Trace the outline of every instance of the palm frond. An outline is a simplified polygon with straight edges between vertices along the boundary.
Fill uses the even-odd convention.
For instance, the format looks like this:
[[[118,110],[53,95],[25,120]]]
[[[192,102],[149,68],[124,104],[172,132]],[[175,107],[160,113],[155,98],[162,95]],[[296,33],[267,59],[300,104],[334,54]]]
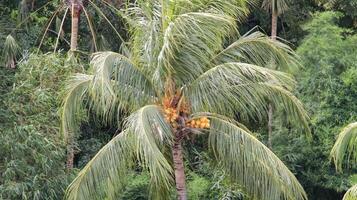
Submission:
[[[112,52],[99,52],[94,54],[91,63],[94,76],[91,85],[90,93],[93,104],[92,106],[96,109],[97,113],[101,115],[107,122],[112,116],[112,115],[118,106],[128,109],[135,109],[140,107],[146,103],[153,101],[157,95],[153,86],[149,80],[130,60],[130,59],[120,54]]]
[[[278,15],[279,15],[285,12],[289,8],[288,3],[289,0],[263,0],[262,7],[264,10],[269,11]]]
[[[114,198],[115,193],[121,189],[125,183],[127,173],[132,165],[135,156],[143,168],[149,171],[151,178],[151,183],[150,192],[153,199],[167,199],[169,196],[169,191],[172,185],[173,170],[170,164],[162,152],[163,146],[172,144],[172,133],[170,125],[166,123],[160,107],[155,105],[148,105],[138,110],[128,117],[125,124],[124,131],[115,137],[97,153],[94,157],[83,169],[69,187],[66,193],[66,198],[79,200],[84,199],[103,198],[107,196]],[[113,192],[110,188],[115,189]]]
[[[57,33],[57,37],[54,49],[54,51],[55,53],[58,46],[58,43],[61,36],[62,34],[63,36],[63,28],[65,20],[66,17],[68,12],[69,8],[66,8],[64,15],[59,25]],[[57,25],[57,17],[56,19],[56,27]]]
[[[357,185],[355,185],[351,187],[345,194],[342,200],[356,200],[357,198]]]
[[[64,99],[63,99],[61,119],[62,120],[61,125],[61,131],[66,141],[69,139],[74,138],[78,133],[78,129],[80,121],[78,115],[81,111],[83,107],[84,102],[83,102],[89,89],[93,76],[89,75],[81,74],[77,74],[71,78],[69,81],[65,89],[66,93]]]
[[[343,164],[345,159],[348,161],[347,167],[351,164],[354,165],[357,163],[357,122],[354,122],[345,127],[339,134],[330,154],[331,159],[334,161],[336,168],[337,171],[342,171]]]
[[[235,23],[234,19],[227,15],[207,13],[186,13],[179,16],[168,25],[164,35],[162,48],[158,58],[159,62],[158,69],[163,68],[166,74],[172,75],[178,83],[178,84],[183,85],[193,80],[209,68],[211,58],[215,55],[217,51],[222,50],[222,46],[224,39],[233,33],[235,33]]]
[[[134,133],[135,135],[137,158],[143,167],[149,171],[151,178],[151,188],[150,192],[152,197],[168,198],[168,193],[173,181],[172,177],[173,173],[173,170],[170,164],[162,152],[164,145],[172,146],[173,134],[170,125],[165,120],[160,107],[155,105],[148,105],[143,107],[129,116],[126,122],[126,127],[129,131]]]
[[[248,6],[251,2],[248,2],[244,0],[179,0],[177,1],[172,1],[170,5],[171,9],[175,9],[177,15],[178,14],[182,14],[190,12],[196,12],[219,13],[223,13],[227,15],[231,16],[240,21],[246,18],[249,13]]]
[[[134,140],[128,132],[124,131],[116,136],[99,151],[87,164],[79,173],[78,175],[69,186],[66,192],[65,198],[69,200],[105,199],[105,197],[111,197],[108,199],[114,199],[115,192],[120,191],[126,183],[127,176],[133,163],[134,149]],[[110,188],[115,188],[115,190],[111,190]]]
[[[292,71],[299,66],[298,57],[290,47],[282,42],[272,39],[264,34],[260,32],[255,32],[251,33],[249,32],[237,40],[215,56],[213,60],[216,64],[219,64],[229,62],[234,62],[238,61],[257,65],[281,70],[286,71]],[[269,65],[275,65],[270,67]]]
[[[295,177],[278,157],[258,140],[257,140],[247,128],[224,117],[217,115],[205,113],[205,116],[209,117],[211,126],[209,133],[209,146],[213,152],[217,160],[222,166],[231,176],[231,180],[240,184],[244,187],[253,199],[271,200],[272,199],[290,199],[303,200],[307,199],[306,193],[298,181]]]
[[[274,91],[267,87],[263,89],[258,83],[272,84],[284,88],[290,89],[294,86],[295,82],[289,75],[285,73],[264,68],[257,66],[244,63],[224,63],[226,64],[219,65],[207,71],[189,85],[188,84],[186,94],[194,112],[207,111],[233,116],[238,112],[244,118],[254,118],[264,116],[266,112],[267,100]],[[268,88],[268,92],[264,90]]]
[[[6,38],[3,48],[3,56],[5,63],[4,63],[6,67],[13,68],[15,67],[16,58],[18,55],[20,51],[20,48],[15,39],[10,35],[9,34]]]
[[[257,91],[262,91],[263,95],[267,96],[268,101],[277,107],[280,106],[286,114],[287,118],[291,124],[295,125],[298,127],[302,126],[305,131],[307,137],[311,139],[311,131],[308,123],[309,117],[303,105],[300,100],[296,97],[289,91],[284,88],[284,87],[269,83],[259,83],[254,87],[253,85],[253,89]]]

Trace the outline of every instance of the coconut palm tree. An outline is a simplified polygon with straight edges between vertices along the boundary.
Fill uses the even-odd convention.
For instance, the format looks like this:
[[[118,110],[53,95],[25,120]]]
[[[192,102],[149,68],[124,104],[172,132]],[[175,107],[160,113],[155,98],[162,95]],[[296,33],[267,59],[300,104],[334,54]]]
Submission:
[[[271,12],[272,18],[271,23],[272,21],[271,28],[271,34],[272,38],[276,38],[277,36],[277,27],[278,17],[285,12],[288,8],[288,0],[263,0],[262,7],[265,10],[269,12]]]
[[[100,6],[111,8],[116,8],[109,3],[103,0],[100,2],[95,2],[91,0],[61,0],[57,8],[53,13],[50,18],[48,22],[43,35],[40,42],[39,49],[41,47],[46,36],[52,23],[56,19],[58,26],[57,37],[54,51],[56,51],[58,46],[59,40],[62,36],[63,39],[63,29],[64,23],[67,17],[68,13],[71,13],[71,38],[69,43],[70,45],[70,51],[76,51],[78,46],[79,25],[80,17],[82,13],[85,18],[89,28],[93,43],[94,51],[98,50],[97,44],[97,40],[93,22],[91,18],[90,12],[88,12],[88,7],[92,7],[95,11],[99,15],[107,22],[118,37],[121,41],[125,41],[123,39],[110,21],[103,12]],[[39,9],[37,11],[45,7],[55,1],[49,1],[43,6]],[[57,16],[62,12],[64,13],[62,19],[58,20]]]
[[[265,146],[241,123],[249,119],[262,120],[268,108],[265,103],[267,99],[276,106],[282,106],[291,122],[302,126],[308,130],[306,113],[301,103],[291,92],[296,82],[286,73],[263,68],[273,60],[278,66],[297,65],[296,55],[287,45],[266,36],[259,32],[239,35],[236,26],[236,21],[244,18],[248,13],[246,0],[229,0],[161,1],[136,1],[120,12],[129,26],[130,39],[123,53],[101,52],[94,54],[87,74],[76,74],[69,82],[63,104],[62,121],[62,129],[65,139],[78,137],[76,129],[80,122],[76,116],[83,107],[84,99],[95,112],[106,121],[110,121],[119,113],[125,112],[129,115],[125,120],[122,131],[103,147],[82,170],[68,188],[65,198],[74,200],[104,198],[115,199],[115,194],[121,190],[125,184],[127,175],[136,163],[150,174],[150,194],[152,199],[168,199],[171,187],[176,186],[178,198],[183,200],[187,197],[184,168],[183,142],[196,134],[206,135],[209,148],[215,161],[229,174],[232,181],[241,184],[254,199],[270,200],[275,199],[307,199],[305,192],[295,177],[277,156]],[[233,119],[237,115],[240,122]]]
[[[341,172],[343,171],[343,165],[345,160],[348,160],[346,168],[347,167],[351,165],[356,165],[357,161],[357,141],[356,143],[357,135],[357,121],[346,126],[339,134],[330,154],[330,157],[333,161],[335,165],[336,169],[336,171]],[[349,189],[344,196],[343,200],[353,200],[357,199],[357,185],[355,185]]]

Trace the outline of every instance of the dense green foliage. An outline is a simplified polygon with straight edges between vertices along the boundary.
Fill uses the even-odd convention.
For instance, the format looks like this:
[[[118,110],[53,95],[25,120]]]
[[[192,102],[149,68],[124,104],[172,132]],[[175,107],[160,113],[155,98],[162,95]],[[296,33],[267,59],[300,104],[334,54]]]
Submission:
[[[66,157],[66,147],[60,135],[60,109],[65,82],[74,72],[83,71],[82,66],[75,61],[68,59],[64,52],[69,48],[66,40],[70,39],[70,17],[64,24],[64,39],[60,38],[59,47],[62,53],[51,54],[35,53],[48,21],[60,2],[54,0],[47,6],[38,11],[47,1],[43,0],[35,1],[35,7],[31,9],[31,4],[26,8],[19,6],[21,1],[6,0],[0,2],[0,172],[0,199],[62,199],[66,188],[79,170],[66,171],[65,167]],[[288,10],[278,18],[278,35],[292,43],[300,57],[303,67],[294,73],[298,83],[296,95],[301,99],[311,118],[312,139],[308,140],[301,131],[287,121],[285,113],[278,109],[274,115],[273,150],[296,176],[311,200],[337,200],[342,198],[347,189],[357,182],[354,177],[357,169],[352,167],[342,173],[336,172],[335,167],[330,161],[329,155],[337,135],[345,125],[357,120],[357,37],[356,33],[357,21],[357,0],[352,0],[290,0]],[[209,153],[205,149],[208,145],[199,137],[185,144],[188,150],[185,162],[189,199],[249,199],[241,186],[231,183],[229,176],[222,171],[214,169]],[[81,133],[76,144],[75,168],[81,169],[117,132],[117,124],[102,123],[91,111],[89,117],[85,117],[80,129]],[[104,18],[92,7],[87,10],[91,14],[100,50],[118,50],[121,42]],[[120,195],[120,199],[147,199],[149,192],[148,188],[150,178],[147,172],[138,167],[134,173],[128,174],[129,182]],[[238,29],[243,33],[256,26],[270,35],[270,15],[257,5],[251,9],[251,14]],[[81,63],[88,63],[89,55],[93,50],[93,42],[87,22],[81,19],[79,48]],[[9,69],[5,68],[4,46],[6,38],[10,33],[20,46],[17,69]],[[63,18],[63,12],[50,27],[40,52],[53,52],[57,35],[52,32],[58,30],[58,22]],[[121,35],[126,38],[126,27],[113,10],[99,1],[95,1],[112,22]],[[252,121],[248,127],[259,132],[256,136],[266,142],[266,124]]]
[[[293,138],[296,132],[279,128],[279,133],[276,137],[277,150],[281,156],[284,156],[287,162],[293,167],[310,194],[311,199],[319,199],[323,197],[325,199],[336,199],[341,198],[341,194],[337,194],[348,189],[351,184],[348,179],[348,174],[343,175],[336,173],[333,165],[329,160],[329,154],[335,140],[335,135],[339,132],[340,128],[356,119],[357,109],[355,101],[357,97],[356,77],[352,74],[356,73],[356,59],[357,49],[356,45],[357,39],[356,35],[351,34],[351,31],[341,28],[337,25],[340,13],[327,12],[314,15],[314,19],[303,27],[308,33],[297,50],[305,68],[298,73],[300,95],[311,115],[311,124],[313,132],[313,139],[310,144],[302,138]]]
[[[59,137],[59,116],[58,110],[61,102],[59,93],[61,86],[68,75],[76,71],[74,65],[68,65],[66,59],[57,54],[48,54],[46,55],[31,55],[22,61],[18,66],[18,70],[15,76],[12,71],[2,68],[2,84],[3,88],[1,108],[0,161],[0,166],[2,178],[0,181],[0,195],[1,199],[60,199],[70,179],[70,173],[66,173],[64,164],[65,158],[65,151],[64,144]]]

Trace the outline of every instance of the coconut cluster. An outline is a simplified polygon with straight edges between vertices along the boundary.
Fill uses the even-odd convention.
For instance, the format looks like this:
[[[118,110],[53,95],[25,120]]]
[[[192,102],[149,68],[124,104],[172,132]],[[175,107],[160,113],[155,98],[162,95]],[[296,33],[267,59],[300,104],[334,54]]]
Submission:
[[[191,120],[186,123],[187,126],[193,128],[202,128],[200,129],[210,128],[210,121],[207,117],[203,117],[195,120]]]
[[[166,121],[171,122],[169,123],[174,123],[177,119],[179,115],[178,114],[177,110],[173,108],[169,107],[164,109],[164,114]]]

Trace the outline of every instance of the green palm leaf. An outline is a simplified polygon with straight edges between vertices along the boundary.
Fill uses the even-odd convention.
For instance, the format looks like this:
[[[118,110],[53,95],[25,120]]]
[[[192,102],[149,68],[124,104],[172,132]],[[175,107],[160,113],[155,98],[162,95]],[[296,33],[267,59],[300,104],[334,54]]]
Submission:
[[[93,80],[91,83],[90,94],[93,103],[92,107],[96,108],[96,112],[100,114],[108,121],[108,119],[112,118],[112,114],[116,111],[117,107],[121,107],[129,109],[136,109],[142,106],[146,103],[153,101],[157,95],[152,84],[142,71],[132,63],[130,59],[120,54],[112,52],[101,52],[94,54],[91,63],[91,64],[94,75]]]
[[[342,171],[342,167],[345,159],[349,160],[348,161],[347,167],[348,165],[349,167],[350,161],[353,165],[357,163],[357,122],[350,124],[343,129],[339,134],[330,154],[332,160],[334,161],[336,168],[337,171]]]
[[[77,135],[78,135],[78,129],[80,122],[78,115],[81,111],[83,106],[83,102],[86,95],[90,86],[93,76],[84,74],[76,74],[67,84],[66,89],[65,87],[66,94],[63,99],[61,122],[61,130],[66,140],[71,139]]]
[[[306,194],[296,178],[278,157],[251,134],[248,129],[240,124],[218,115],[209,114],[208,116],[211,120],[211,127],[209,133],[209,146],[213,152],[216,158],[224,168],[231,176],[231,180],[240,184],[245,187],[253,199],[271,200],[272,199],[291,199],[302,200],[307,199]]]
[[[162,114],[161,108],[155,105],[148,105],[141,108],[128,117],[125,124],[125,130],[117,136],[113,138],[110,142],[101,149],[79,174],[69,187],[66,195],[67,199],[95,199],[102,195],[114,198],[115,192],[120,190],[125,182],[125,176],[130,168],[135,157],[142,167],[149,171],[151,177],[150,192],[153,199],[169,199],[169,191],[172,185],[172,175],[173,177],[172,167],[161,151],[166,145],[170,145],[172,141],[172,133],[170,125],[167,124]],[[117,191],[111,191],[111,188],[115,189]]]
[[[159,69],[164,68],[166,75],[172,75],[177,80],[178,84],[183,85],[193,80],[205,71],[207,70],[211,59],[216,53],[218,51],[222,49],[222,45],[225,38],[234,32],[235,28],[235,23],[234,19],[227,15],[206,13],[186,13],[179,16],[173,21],[168,26],[163,37],[163,44],[158,58],[159,62]]]
[[[267,111],[267,101],[277,106],[281,106],[287,114],[289,121],[293,124],[302,125],[306,131],[307,135],[310,136],[310,130],[307,121],[309,118],[301,102],[289,91],[295,84],[294,80],[288,75],[282,72],[272,70],[244,63],[225,63],[209,70],[202,75],[191,84],[187,89],[186,95],[192,107],[193,112],[199,112],[206,111],[213,112],[230,116],[235,116],[238,112],[240,117],[244,119],[254,118],[262,119]]]
[[[166,146],[164,145],[171,147],[173,134],[172,133],[171,127],[165,120],[162,114],[162,111],[160,107],[155,105],[148,105],[143,107],[128,117],[126,124],[127,129],[135,134],[137,158],[141,165],[149,171],[151,177],[150,192],[153,198],[164,198],[162,199],[168,198],[170,189],[172,185],[173,181],[172,177],[173,171],[171,166],[161,151]]]
[[[69,200],[103,199],[106,197],[112,197],[109,199],[114,199],[115,192],[120,190],[124,185],[126,181],[127,175],[133,163],[132,159],[134,151],[134,141],[131,135],[126,130],[116,136],[99,151],[80,172],[67,189],[65,198]],[[116,190],[110,190],[110,188],[114,188]]]
[[[274,40],[260,32],[255,32],[251,33],[249,32],[241,37],[235,42],[230,45],[222,51],[216,55],[213,60],[217,64],[240,61],[241,62],[259,65],[259,66],[268,67],[273,64],[282,70],[287,71],[291,71],[295,68],[299,66],[298,57],[291,48],[287,45],[277,40]]]
[[[248,5],[249,3],[251,3],[244,0],[180,0],[176,1],[171,1],[173,2],[170,6],[171,8],[175,8],[177,13],[180,14],[190,12],[200,12],[219,13],[223,13],[231,16],[239,20],[245,19],[244,18],[249,14]]]

